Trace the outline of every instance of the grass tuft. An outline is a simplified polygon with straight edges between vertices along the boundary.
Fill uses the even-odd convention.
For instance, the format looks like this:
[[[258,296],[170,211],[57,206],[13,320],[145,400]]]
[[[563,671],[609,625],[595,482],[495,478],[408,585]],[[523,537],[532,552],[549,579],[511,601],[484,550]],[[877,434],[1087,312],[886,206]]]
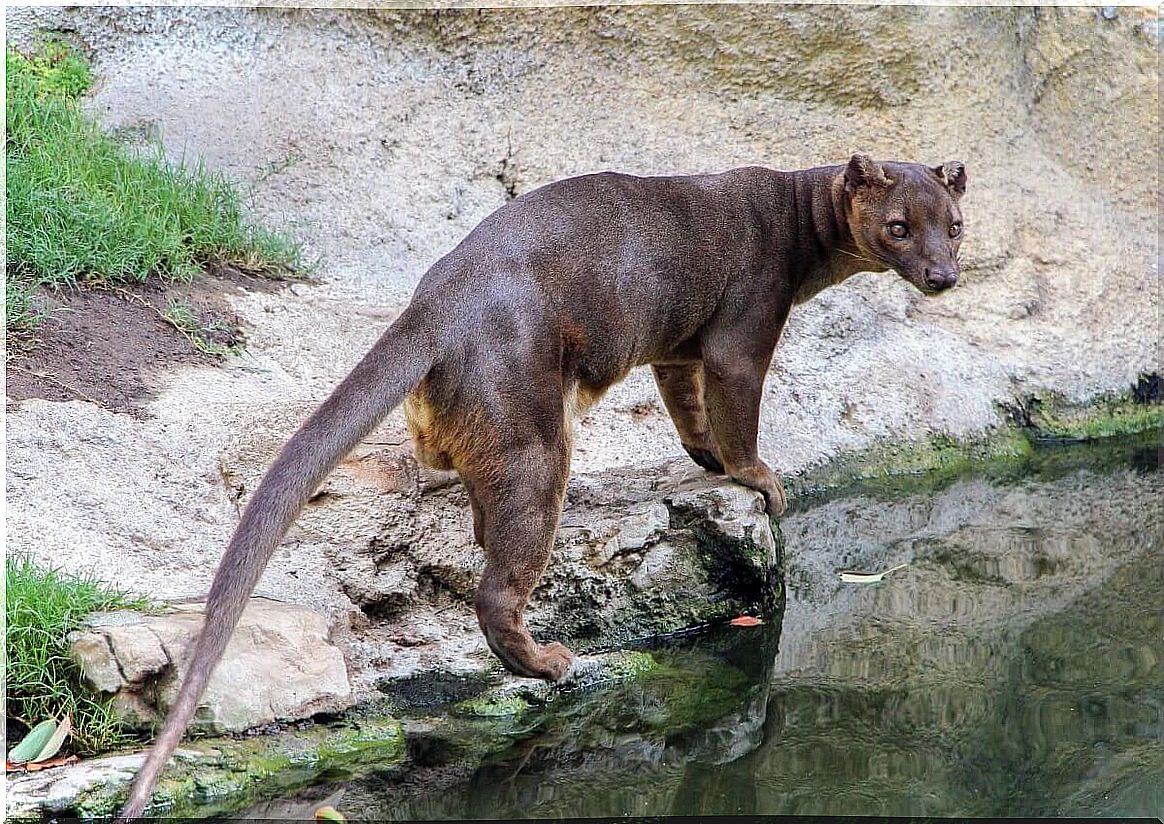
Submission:
[[[70,750],[79,755],[89,755],[112,750],[130,740],[119,724],[107,702],[95,700],[81,682],[80,670],[69,658],[66,637],[91,612],[122,608],[151,609],[149,601],[117,592],[92,579],[70,575],[35,564],[26,554],[6,557],[6,650],[5,673],[7,688],[6,717],[12,742],[16,741],[11,724],[15,721],[26,728],[51,717],[59,720],[67,713],[72,713],[74,728]]]
[[[227,327],[221,320],[202,321],[194,310],[188,303],[171,298],[168,302],[166,310],[160,313],[164,320],[184,335],[199,352],[216,357],[222,357],[228,354],[237,354],[241,347],[219,343],[214,336],[230,332]]]
[[[87,64],[65,45],[52,42],[30,57],[9,49],[6,53],[7,275],[5,326],[9,334],[30,331],[40,318],[33,295],[36,289],[142,282],[151,277],[186,283],[211,262],[254,274],[282,276],[294,273],[301,265],[300,247],[286,238],[246,222],[239,195],[227,178],[207,170],[200,162],[169,164],[159,146],[143,154],[132,152],[102,130],[80,107],[79,99],[92,83]]]

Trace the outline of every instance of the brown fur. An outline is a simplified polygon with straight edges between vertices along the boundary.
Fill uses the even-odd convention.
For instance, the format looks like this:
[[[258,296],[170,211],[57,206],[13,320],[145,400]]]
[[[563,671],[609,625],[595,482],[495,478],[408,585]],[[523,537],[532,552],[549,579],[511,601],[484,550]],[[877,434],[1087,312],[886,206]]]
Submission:
[[[787,173],[752,166],[715,175],[645,178],[609,173],[567,179],[523,195],[492,214],[425,274],[409,307],[281,451],[246,507],[213,582],[189,674],[154,748],[138,776],[121,818],[140,817],[163,766],[177,745],[250,593],[287,527],[331,469],[407,394],[405,413],[419,459],[434,467],[455,469],[465,483],[486,565],[474,599],[479,622],[490,648],[515,674],[557,681],[569,671],[574,657],[562,644],[537,645],[524,626],[522,612],[548,561],[569,474],[572,421],[633,367],[650,364],[684,448],[697,463],[762,492],[773,515],[783,512],[787,501],[781,481],[756,452],[762,382],[791,306],[859,271],[894,269],[925,293],[944,290],[955,283],[961,218],[956,201],[966,187],[965,168],[955,161],[936,168],[853,156],[848,164]],[[891,237],[892,221],[908,226],[907,237]]]

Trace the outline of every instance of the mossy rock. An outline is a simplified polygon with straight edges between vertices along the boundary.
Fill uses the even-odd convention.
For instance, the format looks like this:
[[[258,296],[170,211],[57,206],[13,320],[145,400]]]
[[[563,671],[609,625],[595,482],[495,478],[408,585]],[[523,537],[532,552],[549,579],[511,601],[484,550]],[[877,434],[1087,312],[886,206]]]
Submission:
[[[175,756],[154,793],[149,813],[172,817],[203,816],[214,813],[228,813],[245,807],[262,798],[273,797],[312,783],[322,774],[336,769],[355,770],[370,763],[380,767],[400,762],[404,756],[404,735],[399,721],[385,717],[332,727],[313,727],[302,731],[238,739],[210,739],[184,744]],[[128,787],[125,783],[104,783],[79,792],[72,806],[74,814],[83,820],[113,815],[127,797]]]
[[[1052,444],[1080,444],[1108,441],[1130,441],[1164,431],[1164,406],[1159,397],[1159,379],[1152,380],[1142,377],[1139,383],[1127,392],[1101,397],[1084,404],[1074,404],[1052,394],[1028,397],[1017,406],[1000,406],[1000,416],[1009,422],[977,436],[961,439],[939,434],[913,443],[886,444],[841,456],[784,481],[794,509],[809,505],[822,494],[860,486],[862,491],[896,496],[939,487],[969,473],[1014,473],[1045,462],[1045,452],[1036,447]]]
[[[1002,426],[977,437],[958,440],[943,434],[913,443],[881,445],[839,457],[786,481],[792,505],[803,506],[818,495],[858,484],[865,488],[882,487],[896,495],[915,491],[915,487],[930,488],[969,472],[1000,464],[1020,464],[1032,454],[1033,448],[1030,440],[1018,427]]]
[[[712,657],[680,668],[647,651],[630,651],[601,657],[566,687],[534,683],[499,687],[452,706],[452,714],[437,736],[463,744],[466,723],[478,732],[473,743],[481,743],[492,729],[511,730],[518,721],[523,732],[582,743],[630,725],[639,727],[645,733],[663,738],[693,731],[730,713],[745,702],[752,679],[738,668]],[[495,746],[503,749],[512,745],[512,738],[497,734]],[[473,746],[479,757],[490,753]]]
[[[460,702],[453,707],[453,712],[459,715],[483,718],[512,717],[519,717],[525,714],[530,708],[531,704],[524,698],[517,694],[501,695],[488,693]]]
[[[579,659],[571,676],[561,685],[533,681],[502,684],[452,706],[452,712],[459,716],[477,718],[519,718],[534,708],[541,707],[560,699],[567,699],[573,693],[584,690],[594,690],[647,676],[658,669],[658,664],[648,651],[619,651]]]
[[[1045,394],[1028,398],[1016,412],[1020,421],[1036,440],[1053,441],[1088,441],[1135,434],[1151,430],[1164,429],[1164,403],[1137,389],[1122,394],[1105,396],[1085,405],[1071,403],[1054,394]]]

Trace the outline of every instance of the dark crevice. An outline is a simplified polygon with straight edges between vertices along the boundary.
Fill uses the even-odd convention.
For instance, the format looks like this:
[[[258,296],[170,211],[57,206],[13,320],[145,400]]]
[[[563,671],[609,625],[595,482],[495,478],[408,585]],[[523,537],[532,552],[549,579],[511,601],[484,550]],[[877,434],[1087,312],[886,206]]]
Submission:
[[[514,152],[511,141],[511,134],[507,134],[506,154],[500,161],[500,168],[495,178],[503,187],[507,202],[513,200],[518,196],[516,175],[512,163],[514,156]]]
[[[1159,373],[1141,374],[1132,390],[1135,402],[1144,405],[1164,402],[1161,392],[1161,379]]]

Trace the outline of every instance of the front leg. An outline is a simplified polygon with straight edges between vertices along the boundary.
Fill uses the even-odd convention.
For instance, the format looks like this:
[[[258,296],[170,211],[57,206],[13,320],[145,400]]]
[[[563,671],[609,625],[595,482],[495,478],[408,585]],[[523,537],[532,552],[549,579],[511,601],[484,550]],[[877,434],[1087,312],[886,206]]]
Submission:
[[[759,457],[757,445],[759,413],[764,381],[771,351],[764,357],[743,358],[730,352],[705,352],[705,396],[710,430],[719,448],[725,470],[733,480],[761,492],[765,496],[767,512],[778,517],[787,509],[787,497],[782,483],[774,471]]]
[[[721,473],[725,471],[714,440],[711,435],[704,399],[704,380],[702,363],[696,362],[691,364],[652,365],[653,374],[666,408],[677,430],[682,446],[696,464],[712,472]]]

